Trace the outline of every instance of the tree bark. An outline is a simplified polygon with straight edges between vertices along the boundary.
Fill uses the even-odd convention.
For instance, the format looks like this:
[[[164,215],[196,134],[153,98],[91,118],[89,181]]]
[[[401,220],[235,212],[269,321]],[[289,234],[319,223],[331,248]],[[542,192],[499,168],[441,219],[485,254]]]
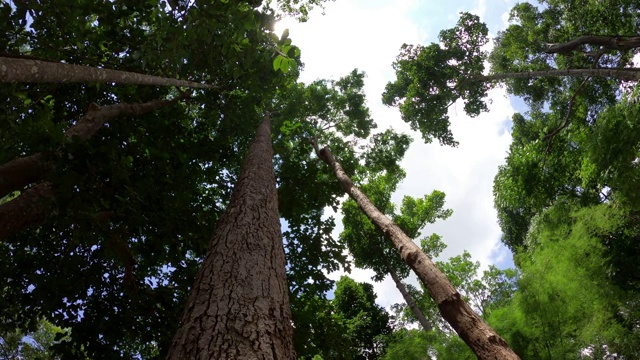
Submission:
[[[588,35],[584,36],[580,36],[566,43],[553,44],[544,51],[549,54],[558,53],[567,53],[575,50],[584,45],[593,45],[602,47],[604,49],[625,51],[640,47],[640,36],[623,37],[621,36],[593,36]]]
[[[100,107],[95,104],[91,104],[87,112],[84,116],[65,132],[65,138],[70,141],[74,136],[78,136],[82,140],[86,140],[92,137],[105,124],[115,118],[122,116],[137,116],[152,112],[175,103],[180,100],[186,97],[186,95],[169,100],[156,100],[144,103],[134,104],[117,104],[104,106]],[[19,190],[30,184],[34,183],[41,180],[42,176],[52,169],[50,165],[43,161],[41,153],[15,159],[0,166],[0,199],[13,191]]]
[[[431,296],[438,306],[442,316],[453,328],[476,355],[480,360],[510,360],[519,358],[508,346],[506,342],[487,324],[482,320],[462,298],[460,294],[451,284],[445,274],[440,271],[426,254],[394,223],[377,209],[373,203],[356,187],[333,156],[328,147],[318,150],[316,145],[317,155],[331,167],[344,191],[355,200],[363,211],[380,230],[391,240],[403,259],[417,275],[427,288]]]
[[[204,263],[197,276],[185,309],[179,329],[175,335],[167,359],[175,360],[190,359],[296,359],[293,347],[291,318],[288,297],[289,293],[285,276],[285,260],[279,218],[275,178],[272,158],[273,154],[270,127],[270,117],[266,116],[258,131],[245,159],[229,205],[219,222],[213,235]]]
[[[429,331],[432,329],[432,325],[426,318],[420,309],[411,295],[406,288],[406,287],[393,268],[388,268],[390,274],[395,283],[396,286],[402,295],[405,301],[422,327],[425,331]]]
[[[0,57],[0,82],[60,83],[89,83],[94,82],[144,85],[171,86],[212,89],[218,86],[188,81],[130,72],[78,65],[20,58]]]
[[[578,77],[608,77],[626,81],[636,81],[640,80],[640,68],[593,68],[591,69],[564,69],[560,70],[556,69],[540,71],[517,72],[513,73],[505,73],[486,75],[481,75],[471,76],[470,80],[484,81],[499,80],[518,78],[555,77],[563,77],[567,76]]]
[[[26,190],[19,196],[6,203],[0,205],[0,239],[5,239],[17,233],[23,229],[31,225],[40,223],[46,219],[50,214],[52,207],[44,205],[47,201],[54,202],[54,197],[51,183],[47,182],[43,182],[32,187]]]

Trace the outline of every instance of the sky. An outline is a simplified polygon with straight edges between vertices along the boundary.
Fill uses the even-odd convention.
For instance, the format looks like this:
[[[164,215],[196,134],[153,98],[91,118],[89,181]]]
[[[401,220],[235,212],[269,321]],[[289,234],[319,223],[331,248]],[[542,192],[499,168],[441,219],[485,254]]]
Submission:
[[[427,44],[438,41],[437,36],[440,30],[454,27],[462,10],[479,16],[488,26],[491,38],[506,27],[510,8],[515,4],[515,0],[450,0],[445,2],[429,0],[338,0],[326,4],[324,11],[316,9],[305,24],[284,18],[275,28],[279,34],[287,27],[294,45],[300,47],[305,67],[300,79],[306,83],[319,79],[338,79],[356,68],[366,73],[365,89],[371,114],[381,132],[390,127],[399,132],[410,134],[414,140],[402,163],[407,175],[392,198],[398,205],[405,194],[420,198],[436,189],[446,192],[446,206],[454,211],[449,219],[425,227],[423,237],[437,232],[448,246],[437,260],[444,260],[468,250],[474,259],[481,262],[483,270],[491,263],[503,268],[513,266],[511,253],[500,241],[501,234],[493,204],[493,179],[500,165],[504,163],[511,140],[511,116],[517,110],[522,111],[519,100],[507,96],[504,88],[489,91],[489,111],[473,119],[465,115],[461,103],[454,104],[449,110],[452,133],[460,146],[453,148],[440,146],[437,141],[425,145],[419,133],[412,131],[401,119],[399,109],[386,107],[381,101],[381,95],[386,84],[396,78],[391,66],[402,44]],[[354,268],[349,276],[359,281],[373,283],[380,305],[386,307],[404,300],[389,277],[378,283],[372,282],[373,271]],[[328,214],[336,217],[336,237],[342,229],[341,214]],[[336,280],[345,273],[335,272],[329,276]],[[405,281],[416,285],[417,281],[414,275]]]

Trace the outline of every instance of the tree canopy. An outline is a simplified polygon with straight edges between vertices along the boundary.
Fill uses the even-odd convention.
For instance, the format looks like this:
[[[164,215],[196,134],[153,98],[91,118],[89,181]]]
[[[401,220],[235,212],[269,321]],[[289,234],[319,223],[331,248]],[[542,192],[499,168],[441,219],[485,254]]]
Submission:
[[[324,6],[324,0],[66,1],[0,2],[0,99],[0,287],[0,358],[166,358],[175,335],[187,323],[183,315],[212,249],[244,259],[260,245],[225,249],[218,240],[246,213],[261,214],[265,207],[232,203],[251,169],[242,168],[253,156],[250,144],[261,141],[259,165],[271,174],[268,181],[253,180],[253,192],[269,191],[269,231],[250,223],[245,227],[260,240],[272,233],[271,247],[286,257],[279,266],[270,256],[250,264],[287,272],[277,284],[233,284],[238,288],[280,288],[286,309],[280,325],[300,359],[441,359],[492,358],[476,340],[483,339],[522,359],[639,357],[639,196],[640,112],[637,82],[640,72],[633,61],[640,47],[638,2],[624,0],[575,2],[560,0],[515,4],[507,29],[498,32],[489,51],[489,28],[475,15],[463,12],[454,28],[441,30],[437,43],[404,45],[392,66],[396,77],[384,88],[382,103],[399,109],[402,119],[426,141],[455,147],[448,108],[459,100],[472,118],[487,110],[487,90],[504,83],[509,94],[523,98],[526,110],[512,116],[512,145],[494,181],[495,204],[503,242],[514,254],[516,269],[485,268],[468,253],[432,262],[446,246],[441,236],[421,234],[426,225],[451,216],[443,192],[431,189],[422,197],[404,197],[398,205],[391,200],[406,172],[400,164],[413,139],[388,128],[378,132],[365,97],[365,73],[357,69],[339,77],[300,83],[304,51],[285,33],[275,34],[275,22],[285,15],[305,21],[313,8]],[[330,274],[353,266],[374,270],[376,282],[390,275],[407,303],[393,305],[391,312],[377,304],[373,286],[344,276],[335,282]],[[326,210],[342,211],[344,231],[335,237],[336,220]],[[256,300],[251,310],[263,311],[263,303]],[[413,270],[423,283],[410,284]],[[248,319],[255,313],[239,311]]]

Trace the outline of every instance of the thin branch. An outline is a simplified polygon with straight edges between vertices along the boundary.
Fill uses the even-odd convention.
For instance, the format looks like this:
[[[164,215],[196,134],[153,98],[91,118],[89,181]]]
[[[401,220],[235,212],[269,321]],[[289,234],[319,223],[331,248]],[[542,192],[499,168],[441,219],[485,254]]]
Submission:
[[[581,90],[590,78],[586,77],[581,83],[578,88],[574,93],[569,103],[568,109],[563,123],[562,125],[555,129],[544,137],[543,140],[547,140],[551,143],[552,138],[557,135],[560,131],[568,126],[570,122],[570,118],[575,100],[577,96]],[[547,150],[549,150],[549,146],[548,148]]]
[[[545,151],[545,161],[546,159],[546,154],[550,153],[553,139],[560,131],[568,126],[570,122],[570,118],[575,100],[577,96],[582,89],[590,79],[590,77],[586,77],[581,83],[578,88],[573,95],[569,103],[568,110],[562,125],[554,130],[542,139],[549,142]],[[605,51],[601,49],[601,50],[597,52],[592,65],[593,68],[597,67],[597,65],[601,57],[604,55]]]

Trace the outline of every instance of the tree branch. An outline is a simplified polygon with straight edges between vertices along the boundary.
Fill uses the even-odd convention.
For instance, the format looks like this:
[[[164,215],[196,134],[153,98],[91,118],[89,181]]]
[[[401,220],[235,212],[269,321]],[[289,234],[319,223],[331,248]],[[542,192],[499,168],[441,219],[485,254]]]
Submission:
[[[611,51],[616,50],[624,51],[640,47],[640,36],[625,37],[619,36],[599,36],[588,35],[584,36],[580,36],[566,43],[554,44],[549,44],[550,46],[545,51],[545,53],[550,54],[560,53],[563,54],[573,51],[584,45],[593,45],[600,46],[604,49]]]
[[[97,83],[110,82],[126,84],[185,87],[215,89],[220,87],[212,85],[183,80],[162,77],[137,73],[79,65],[30,59],[4,57],[0,58],[0,82],[6,83],[17,82],[42,83]]]

